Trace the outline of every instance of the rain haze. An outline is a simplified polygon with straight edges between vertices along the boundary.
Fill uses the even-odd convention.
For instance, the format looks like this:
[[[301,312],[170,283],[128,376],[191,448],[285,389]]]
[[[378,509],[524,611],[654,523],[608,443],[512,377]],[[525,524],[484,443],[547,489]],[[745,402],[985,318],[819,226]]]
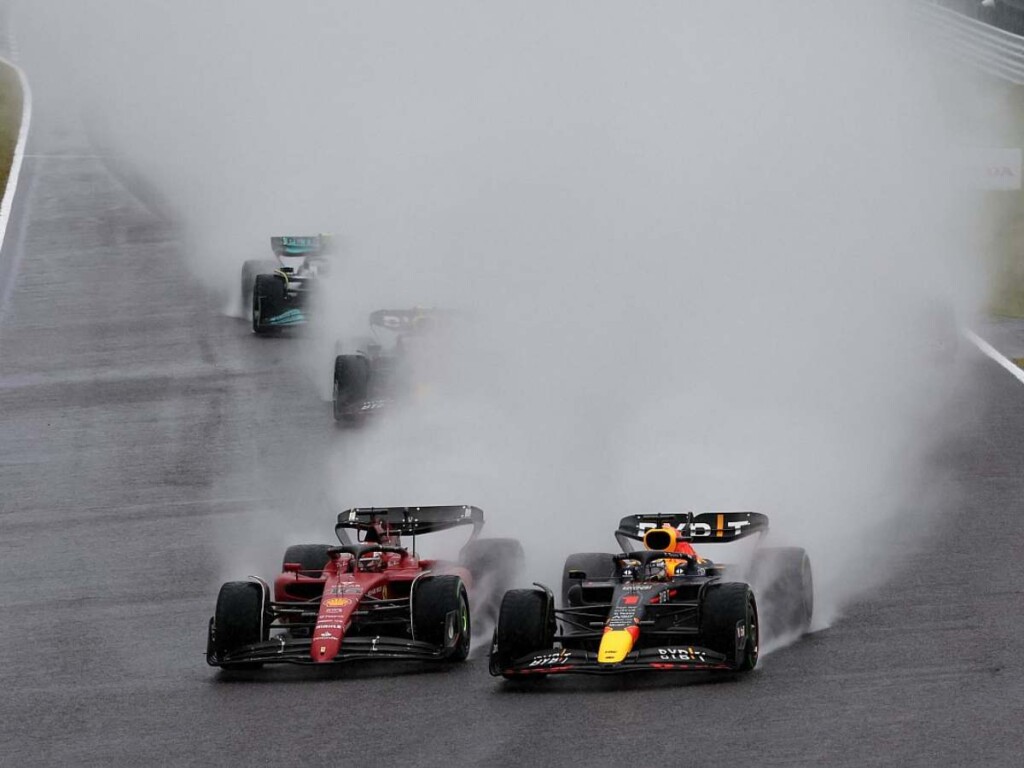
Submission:
[[[77,101],[93,137],[135,169],[180,224],[190,267],[226,312],[235,312],[240,262],[265,255],[271,234],[332,232],[337,245],[321,336],[305,340],[310,381],[325,394],[334,340],[365,332],[367,312],[384,307],[447,307],[461,311],[459,327],[428,396],[338,440],[316,471],[334,506],[471,502],[486,509],[490,534],[518,536],[527,548],[529,577],[556,583],[564,554],[610,548],[618,518],[634,512],[751,509],[770,515],[773,541],[807,547],[815,566],[820,627],[870,585],[861,560],[901,520],[924,521],[953,501],[931,482],[926,464],[947,386],[938,384],[931,349],[944,327],[921,321],[943,302],[964,317],[977,305],[982,280],[969,266],[976,226],[976,199],[949,186],[940,156],[971,137],[954,134],[950,119],[969,92],[943,81],[903,17],[881,2],[578,3],[370,2],[22,2],[17,11],[18,32],[39,93]],[[264,516],[251,544],[260,572],[271,569],[282,544],[329,529],[330,520],[321,508]]]

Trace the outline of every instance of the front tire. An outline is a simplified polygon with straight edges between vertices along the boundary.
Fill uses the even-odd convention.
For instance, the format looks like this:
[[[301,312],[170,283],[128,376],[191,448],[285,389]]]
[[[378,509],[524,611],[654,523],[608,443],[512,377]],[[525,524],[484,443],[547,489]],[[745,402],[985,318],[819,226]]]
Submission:
[[[446,646],[454,640],[454,645],[448,653],[448,661],[463,662],[469,654],[471,639],[471,625],[468,594],[460,577],[453,575],[423,576],[415,583],[411,597],[412,624],[414,639],[440,647]],[[455,625],[449,624],[448,617],[452,612],[456,612]]]
[[[248,581],[225,582],[218,595],[212,631],[214,656],[220,660],[246,646],[267,640],[269,636],[269,620],[265,613],[266,597],[262,584]],[[257,669],[263,666],[260,662],[243,662],[229,665],[235,669]]]
[[[553,648],[555,621],[553,600],[549,594],[537,589],[515,589],[507,592],[502,601],[496,626],[489,664],[491,674],[511,678],[504,672],[518,659],[529,654]]]
[[[723,654],[734,664],[737,671],[745,672],[752,670],[756,666],[759,654],[760,634],[756,601],[750,587],[743,583],[721,583],[708,586],[701,607],[700,634],[702,644],[709,649]]]

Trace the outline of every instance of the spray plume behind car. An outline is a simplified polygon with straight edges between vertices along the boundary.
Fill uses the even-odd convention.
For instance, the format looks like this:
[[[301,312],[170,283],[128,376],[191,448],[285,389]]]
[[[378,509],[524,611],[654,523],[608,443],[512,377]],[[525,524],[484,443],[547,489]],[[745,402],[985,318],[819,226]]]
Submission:
[[[892,3],[590,3],[584,15],[576,3],[334,4],[294,2],[144,4],[114,1],[85,7],[75,2],[21,4],[22,47],[42,90],[64,88],[104,115],[111,143],[178,203],[189,234],[195,274],[234,292],[240,262],[274,231],[332,228],[347,242],[344,269],[336,270],[328,323],[340,335],[380,307],[430,305],[472,309],[481,319],[463,340],[461,361],[448,367],[451,396],[429,409],[413,409],[336,443],[326,484],[334,497],[448,499],[454,493],[480,500],[496,529],[522,534],[539,576],[569,536],[583,549],[606,549],[605,516],[652,508],[754,508],[767,511],[782,544],[800,535],[816,562],[821,622],[886,574],[886,568],[864,568],[865,552],[877,563],[899,519],[926,520],[955,503],[925,461],[941,420],[945,382],[912,361],[926,333],[893,334],[938,294],[968,313],[976,306],[981,271],[974,259],[976,200],[949,187],[941,167],[949,147],[977,129],[961,118],[993,112],[975,83],[952,77],[922,51],[913,25]],[[282,540],[314,512],[264,521]],[[62,40],[64,56],[33,54],[32,33],[41,41]],[[317,382],[329,382],[330,351],[309,360]],[[304,45],[281,47],[281,29],[302,29]]]

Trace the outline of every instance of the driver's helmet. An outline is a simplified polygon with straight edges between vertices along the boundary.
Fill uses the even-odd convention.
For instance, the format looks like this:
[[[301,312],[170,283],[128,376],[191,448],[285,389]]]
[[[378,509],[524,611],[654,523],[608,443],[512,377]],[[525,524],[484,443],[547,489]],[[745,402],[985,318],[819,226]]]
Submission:
[[[686,559],[678,557],[673,557],[669,558],[660,558],[649,562],[646,569],[645,578],[651,581],[667,581],[671,580],[677,576],[681,576],[686,571],[688,564]]]
[[[384,570],[384,561],[382,553],[379,550],[371,553],[367,553],[361,556],[359,560],[359,566],[362,571],[378,572]]]
[[[663,557],[649,562],[646,567],[645,580],[652,581],[667,581],[670,577],[667,562]]]

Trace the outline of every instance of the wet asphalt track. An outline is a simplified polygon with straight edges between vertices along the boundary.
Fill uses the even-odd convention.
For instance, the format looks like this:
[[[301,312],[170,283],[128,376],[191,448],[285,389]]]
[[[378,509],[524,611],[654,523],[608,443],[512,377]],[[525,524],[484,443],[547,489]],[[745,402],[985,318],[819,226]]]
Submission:
[[[13,287],[0,328],[0,765],[384,765],[607,766],[652,760],[671,765],[1024,765],[1024,675],[1020,656],[1024,620],[1024,387],[978,355],[976,382],[958,395],[955,436],[936,454],[947,496],[963,500],[936,521],[925,548],[905,561],[900,575],[830,628],[766,658],[755,674],[739,681],[692,678],[562,679],[525,692],[494,681],[481,658],[449,671],[384,668],[328,672],[280,669],[228,681],[203,664],[204,634],[220,575],[215,537],[254,504],[274,503],[269,466],[316,478],[316,457],[340,439],[308,378],[291,367],[299,345],[251,337],[243,323],[226,317],[184,269],[175,232],[137,202],[72,131],[52,131],[42,116],[23,178],[16,219],[0,262],[0,278]],[[909,522],[899,536],[917,537]]]

